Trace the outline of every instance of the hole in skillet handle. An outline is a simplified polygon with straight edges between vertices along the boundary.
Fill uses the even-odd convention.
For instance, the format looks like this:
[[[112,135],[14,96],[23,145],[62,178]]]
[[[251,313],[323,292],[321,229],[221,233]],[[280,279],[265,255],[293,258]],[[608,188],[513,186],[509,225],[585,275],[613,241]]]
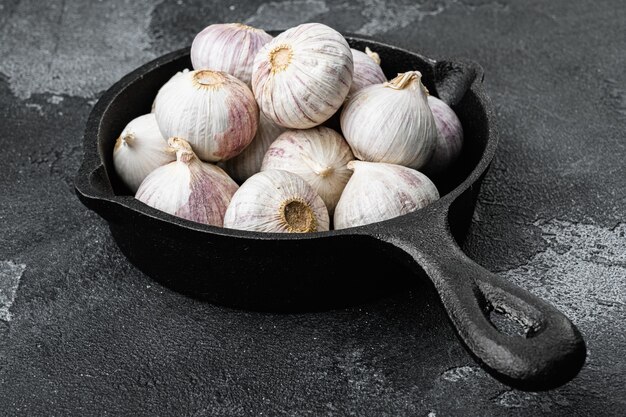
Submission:
[[[514,314],[512,314],[502,307],[495,307],[489,304],[488,316],[489,320],[499,332],[511,336],[530,337],[537,329],[537,323],[528,323],[524,318],[518,317]]]

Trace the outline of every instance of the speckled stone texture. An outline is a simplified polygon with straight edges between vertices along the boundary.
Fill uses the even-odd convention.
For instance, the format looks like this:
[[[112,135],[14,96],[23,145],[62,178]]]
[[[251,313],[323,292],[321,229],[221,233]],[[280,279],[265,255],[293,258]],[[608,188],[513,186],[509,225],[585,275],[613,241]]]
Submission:
[[[451,0],[378,2],[369,0],[341,2],[306,0],[232,2],[197,0],[162,2],[113,0],[105,2],[0,0],[0,138],[4,156],[0,171],[0,415],[36,415],[341,416],[620,416],[626,414],[626,149],[625,3],[621,1],[575,1]],[[242,21],[267,29],[281,29],[308,21],[320,21],[344,32],[363,34],[434,57],[471,58],[484,65],[486,87],[497,110],[501,140],[494,163],[485,180],[465,250],[479,263],[554,304],[577,324],[588,344],[588,361],[578,377],[559,389],[538,393],[511,390],[483,372],[461,346],[434,294],[417,282],[414,290],[355,307],[305,314],[267,314],[233,310],[194,301],[160,287],[129,264],[114,243],[105,222],[78,202],[72,183],[82,155],[82,133],[89,111],[101,93],[125,73],[161,54],[190,44],[196,32],[212,22]]]

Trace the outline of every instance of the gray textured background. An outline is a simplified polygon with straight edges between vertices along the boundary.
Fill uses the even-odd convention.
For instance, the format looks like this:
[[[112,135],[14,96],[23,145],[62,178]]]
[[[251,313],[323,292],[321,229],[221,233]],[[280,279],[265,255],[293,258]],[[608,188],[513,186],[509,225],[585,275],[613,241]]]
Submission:
[[[303,415],[413,416],[624,415],[626,411],[626,157],[624,132],[626,127],[626,4],[622,0],[594,1],[433,0],[388,2],[303,0],[231,2],[201,0],[172,2],[119,0],[104,2],[0,0],[0,140],[4,157],[0,169],[0,415]],[[116,247],[103,220],[83,207],[74,194],[72,182],[82,154],[82,132],[88,113],[101,93],[127,72],[165,52],[188,45],[197,31],[212,22],[242,21],[266,29],[281,29],[308,21],[323,22],[343,32],[363,34],[434,57],[470,57],[485,66],[486,87],[495,104],[501,132],[501,145],[483,186],[466,249],[476,261],[556,305],[580,327],[589,347],[588,363],[576,379],[559,389],[538,394],[511,390],[482,372],[459,344],[432,294],[409,292],[356,308],[310,314],[278,315],[236,311],[192,301],[160,287],[130,265]]]

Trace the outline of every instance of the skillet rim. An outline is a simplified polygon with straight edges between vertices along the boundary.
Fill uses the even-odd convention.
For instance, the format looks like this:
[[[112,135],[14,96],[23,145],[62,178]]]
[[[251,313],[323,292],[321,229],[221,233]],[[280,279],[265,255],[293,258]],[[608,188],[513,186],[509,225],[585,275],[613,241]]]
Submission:
[[[190,46],[183,47],[160,56],[138,67],[125,75],[107,89],[98,100],[90,112],[84,132],[83,143],[83,156],[80,167],[74,179],[75,192],[86,206],[90,202],[104,202],[149,218],[161,222],[189,231],[229,238],[281,241],[294,240],[313,240],[342,235],[374,235],[384,227],[393,228],[394,223],[406,221],[416,224],[426,212],[444,211],[446,218],[453,202],[473,185],[481,182],[481,177],[488,169],[495,155],[499,139],[496,128],[493,105],[483,86],[484,71],[481,65],[471,59],[434,59],[413,51],[363,36],[344,33],[346,40],[373,44],[380,49],[392,50],[402,54],[412,55],[424,61],[434,73],[437,64],[446,62],[454,64],[460,64],[474,71],[474,78],[467,90],[472,92],[482,107],[487,125],[487,137],[484,149],[478,161],[463,181],[439,199],[426,207],[397,217],[374,223],[342,229],[301,234],[297,233],[257,232],[208,225],[181,218],[158,210],[143,203],[129,195],[116,195],[113,191],[102,153],[99,149],[99,136],[102,118],[116,98],[127,88],[151,72],[166,64],[180,59],[189,54]],[[95,189],[91,181],[91,176],[101,168],[105,171],[109,190],[103,192]],[[93,209],[102,217],[99,209]],[[277,33],[281,31],[267,31]]]

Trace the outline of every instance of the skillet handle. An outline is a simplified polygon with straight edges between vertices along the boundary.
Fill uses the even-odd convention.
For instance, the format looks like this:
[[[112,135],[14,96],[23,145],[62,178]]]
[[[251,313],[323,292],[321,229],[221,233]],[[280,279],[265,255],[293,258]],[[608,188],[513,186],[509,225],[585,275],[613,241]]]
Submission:
[[[462,341],[488,372],[504,383],[518,389],[537,391],[558,387],[575,377],[584,363],[586,355],[585,344],[578,330],[567,317],[550,304],[494,274],[477,264],[464,253],[447,230],[437,237],[405,229],[401,230],[396,229],[398,233],[383,239],[406,252],[426,273],[434,285],[448,314]],[[499,331],[489,318],[490,311],[498,312],[520,324],[525,330],[525,336],[508,335]],[[440,235],[445,235],[443,243]]]

